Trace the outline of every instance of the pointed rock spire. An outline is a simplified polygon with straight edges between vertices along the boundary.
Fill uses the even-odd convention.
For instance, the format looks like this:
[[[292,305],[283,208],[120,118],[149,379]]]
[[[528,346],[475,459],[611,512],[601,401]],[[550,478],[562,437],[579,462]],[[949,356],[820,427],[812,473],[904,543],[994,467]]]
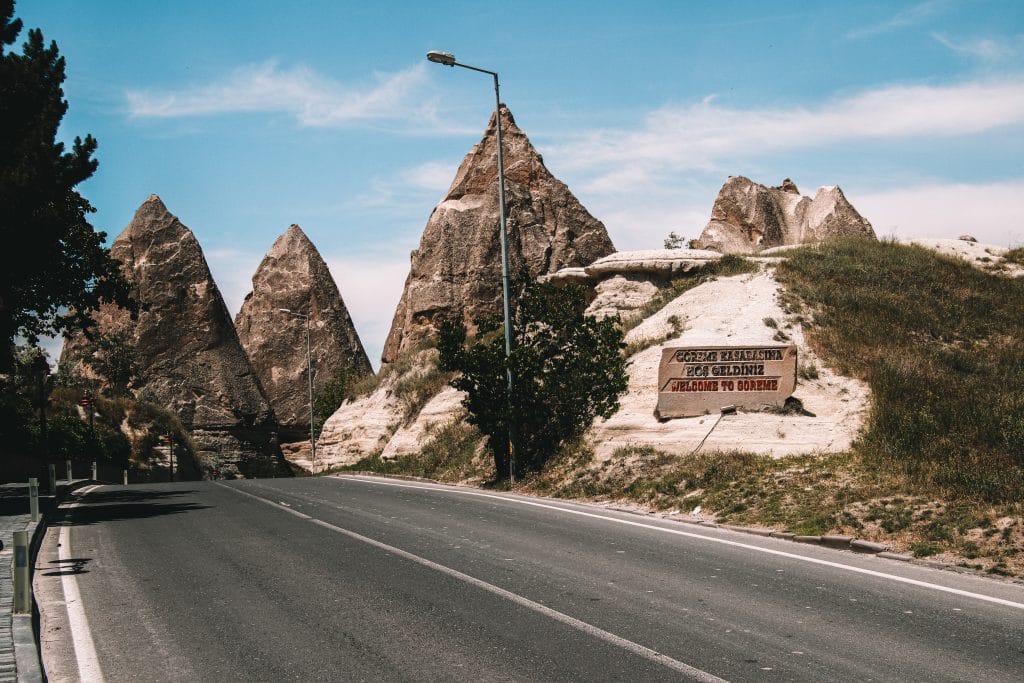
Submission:
[[[177,414],[195,442],[201,464],[208,476],[236,477],[271,476],[289,473],[276,442],[276,421],[238,339],[234,326],[195,235],[174,216],[156,195],[151,195],[139,208],[130,224],[112,244],[112,256],[121,262],[123,273],[133,286],[133,295],[143,308],[135,322],[125,310],[106,305],[96,317],[101,332],[128,330],[134,343],[140,372],[136,389],[147,392]]]
[[[768,187],[741,176],[731,176],[722,187],[713,206],[710,220],[695,245],[698,249],[710,249],[726,253],[742,253],[758,251],[772,247],[817,241],[829,236],[848,235],[875,236],[871,224],[856,211],[836,185],[819,188],[814,198],[801,196],[795,184],[787,177],[779,187]]]
[[[235,320],[238,335],[278,419],[284,438],[307,438],[309,431],[309,395],[305,330],[305,321],[300,317],[281,313],[282,308],[310,316],[310,340],[314,371],[314,391],[344,372],[352,379],[373,373],[371,366],[337,286],[319,252],[298,225],[293,225],[275,241],[252,277],[253,289],[247,296]]]
[[[464,158],[447,193],[429,217],[418,249],[412,253],[410,271],[384,349],[383,362],[391,362],[401,352],[435,333],[440,320],[458,315],[471,325],[474,317],[501,312],[501,265],[498,228],[499,220],[496,119],[493,113],[483,137]],[[510,274],[514,281],[552,273],[564,267],[583,266],[615,250],[603,224],[586,211],[566,185],[551,174],[525,134],[519,129],[507,107],[500,105],[505,173]]]

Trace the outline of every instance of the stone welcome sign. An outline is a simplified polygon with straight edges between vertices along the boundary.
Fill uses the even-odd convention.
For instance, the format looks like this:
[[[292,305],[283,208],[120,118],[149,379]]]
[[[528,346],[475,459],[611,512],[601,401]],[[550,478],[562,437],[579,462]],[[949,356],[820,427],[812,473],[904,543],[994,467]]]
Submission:
[[[796,382],[797,350],[796,345],[763,345],[754,344],[739,346],[700,346],[665,348],[660,362],[658,383],[659,389],[656,416],[660,419],[695,416],[718,412],[725,406],[754,409],[770,406],[782,407],[785,401],[794,391]]]

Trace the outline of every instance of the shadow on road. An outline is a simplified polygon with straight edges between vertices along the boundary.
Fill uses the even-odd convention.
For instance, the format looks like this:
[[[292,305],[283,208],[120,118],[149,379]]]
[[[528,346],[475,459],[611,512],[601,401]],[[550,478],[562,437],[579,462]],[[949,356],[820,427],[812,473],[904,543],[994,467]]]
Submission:
[[[195,493],[195,490],[120,490],[94,492],[83,498],[82,505],[72,508],[62,508],[59,518],[55,520],[54,525],[59,526],[69,525],[73,526],[88,525],[102,522],[145,518],[184,513],[206,509],[211,506],[188,502],[175,501],[171,499]]]
[[[36,568],[44,573],[41,575],[49,577],[53,576],[74,575],[89,573],[85,568],[86,564],[92,561],[92,558],[68,558],[63,560],[55,560],[48,563],[55,566]]]

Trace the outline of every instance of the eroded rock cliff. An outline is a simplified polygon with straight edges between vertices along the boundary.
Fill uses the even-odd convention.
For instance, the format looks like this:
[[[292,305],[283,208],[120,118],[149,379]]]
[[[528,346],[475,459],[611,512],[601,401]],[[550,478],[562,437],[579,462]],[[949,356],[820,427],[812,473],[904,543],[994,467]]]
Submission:
[[[290,472],[278,449],[275,417],[243,350],[229,314],[194,234],[173,215],[156,195],[150,195],[112,246],[112,256],[122,262],[122,269],[143,309],[135,322],[124,309],[106,305],[96,316],[100,333],[125,332],[135,350],[139,373],[133,389],[175,412],[192,437],[204,475],[216,477],[248,477],[281,475]],[[73,362],[83,342],[80,338],[67,341],[63,360]]]
[[[253,290],[247,295],[234,323],[238,336],[276,416],[284,438],[307,438],[309,430],[309,396],[305,328],[303,317],[283,313],[280,309],[287,309],[310,317],[310,344],[314,370],[314,391],[341,374],[354,379],[373,373],[371,366],[337,286],[320,254],[299,226],[293,224],[271,247],[252,278]]]
[[[820,187],[814,197],[801,196],[796,185],[787,177],[779,187],[767,187],[742,176],[731,176],[722,187],[713,206],[710,221],[694,244],[697,249],[710,249],[726,253],[748,253],[779,246],[800,244],[840,235],[875,236],[871,224],[858,213],[837,186]]]
[[[464,158],[448,192],[433,211],[424,230],[418,249],[412,253],[410,270],[383,352],[383,362],[391,362],[400,352],[415,347],[418,342],[433,335],[442,319],[460,315],[470,326],[475,317],[501,312],[501,267],[499,233],[496,120],[493,115],[481,141]],[[509,261],[511,278],[519,282],[571,266],[582,266],[615,251],[604,225],[585,210],[565,184],[553,177],[523,131],[519,129],[507,107],[500,106],[506,186]]]

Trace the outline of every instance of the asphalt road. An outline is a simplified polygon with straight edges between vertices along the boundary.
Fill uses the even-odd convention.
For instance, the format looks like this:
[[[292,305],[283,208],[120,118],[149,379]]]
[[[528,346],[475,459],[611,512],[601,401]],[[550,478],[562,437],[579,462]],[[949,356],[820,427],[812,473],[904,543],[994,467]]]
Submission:
[[[35,583],[41,605],[44,661],[50,680],[152,681],[417,680],[752,680],[1024,681],[1024,586],[866,556],[566,503],[410,482],[347,477],[98,487],[81,496],[62,525],[51,526],[39,558]]]

